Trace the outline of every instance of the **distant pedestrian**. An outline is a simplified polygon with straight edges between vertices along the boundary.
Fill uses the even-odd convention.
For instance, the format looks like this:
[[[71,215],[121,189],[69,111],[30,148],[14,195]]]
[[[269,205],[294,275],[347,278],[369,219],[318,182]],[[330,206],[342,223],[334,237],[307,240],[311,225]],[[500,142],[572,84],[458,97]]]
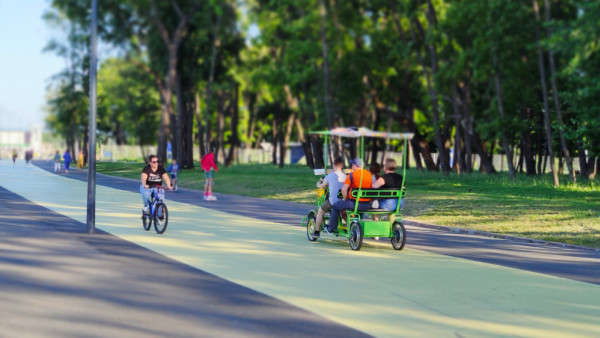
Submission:
[[[30,164],[28,163],[32,160],[33,154],[33,150],[27,150],[25,153],[25,158],[26,164]]]
[[[177,187],[178,178],[178,174],[181,170],[181,169],[176,159],[172,159],[172,162],[166,170],[168,173],[169,171],[172,181],[173,192],[174,191],[178,191],[178,185]]]
[[[68,149],[67,149],[63,155],[63,158],[65,170],[66,173],[69,173],[69,166],[72,161],[72,159]]]
[[[214,183],[214,177],[215,173],[218,169],[216,162],[215,164],[214,154],[211,148],[208,153],[204,155],[201,161],[201,165],[204,172],[205,177],[204,196],[204,200],[218,200],[215,196],[212,195],[212,187]]]
[[[54,160],[54,169],[55,173],[59,173],[60,171],[60,164],[61,156],[58,150],[57,149],[53,158]]]
[[[14,165],[16,163],[17,153],[16,149],[13,149],[12,154],[12,159]]]
[[[82,150],[80,150],[78,155],[77,164],[77,168],[81,170],[83,170],[84,164],[84,155]]]

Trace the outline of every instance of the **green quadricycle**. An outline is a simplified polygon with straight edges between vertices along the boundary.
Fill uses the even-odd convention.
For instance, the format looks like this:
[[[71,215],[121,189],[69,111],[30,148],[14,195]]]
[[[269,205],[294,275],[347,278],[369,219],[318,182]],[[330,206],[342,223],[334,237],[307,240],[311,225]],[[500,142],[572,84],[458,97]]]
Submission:
[[[346,211],[347,217],[340,217],[337,230],[329,235],[337,237],[344,237],[348,238],[350,246],[353,250],[360,250],[364,238],[390,238],[393,249],[402,250],[406,242],[406,233],[401,212],[402,206],[402,199],[405,194],[405,189],[388,189],[360,188],[362,181],[358,189],[351,189],[350,196],[356,201],[354,208]],[[365,158],[365,139],[374,138],[386,139],[386,143],[390,140],[398,140],[404,148],[402,152],[402,188],[405,184],[408,140],[412,139],[413,133],[400,133],[378,132],[363,128],[337,128],[329,131],[311,132],[324,138],[324,163],[326,169],[333,158],[330,144],[335,139],[338,150],[343,147],[343,138],[350,138],[350,144],[357,147],[357,151],[363,163]],[[318,211],[329,196],[328,186],[324,189],[317,189],[317,199],[316,208],[309,211],[307,217],[303,218],[302,223],[306,226],[308,239],[314,242],[320,237],[315,234]],[[378,208],[374,201],[385,200],[396,199],[395,210],[383,209]],[[365,211],[359,211],[359,199],[369,198],[372,204],[371,208]],[[328,228],[330,215],[327,211],[323,216],[322,230]],[[323,169],[314,169],[315,175],[327,176],[327,170]],[[328,232],[323,230],[321,234]]]

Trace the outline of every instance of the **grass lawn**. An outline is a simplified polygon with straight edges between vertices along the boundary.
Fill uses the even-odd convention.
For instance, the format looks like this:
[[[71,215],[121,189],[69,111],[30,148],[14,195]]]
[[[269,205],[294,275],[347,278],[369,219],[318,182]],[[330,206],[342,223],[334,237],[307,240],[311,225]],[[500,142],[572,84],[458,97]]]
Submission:
[[[487,231],[491,232],[600,248],[600,184],[594,181],[571,184],[562,178],[561,187],[553,188],[550,175],[529,177],[519,174],[515,183],[510,182],[508,174],[486,175],[476,173],[462,177],[452,174],[446,178],[440,173],[424,173],[409,169],[406,180],[405,217],[410,220],[432,224]],[[243,164],[228,168],[221,166],[215,178],[214,192],[314,204],[316,177],[307,166],[287,166],[282,170],[273,165]],[[97,162],[97,170],[101,173],[138,179],[144,163],[106,162]],[[179,187],[203,190],[204,174],[197,164],[196,169],[183,171],[180,175]]]

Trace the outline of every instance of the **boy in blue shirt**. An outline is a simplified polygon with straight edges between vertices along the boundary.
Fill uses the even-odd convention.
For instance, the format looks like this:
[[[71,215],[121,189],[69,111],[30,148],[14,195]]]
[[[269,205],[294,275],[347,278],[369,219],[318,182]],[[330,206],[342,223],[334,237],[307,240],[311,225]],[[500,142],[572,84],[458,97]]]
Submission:
[[[177,164],[177,160],[172,158],[172,162],[166,170],[168,173],[169,171],[172,181],[173,191],[177,191],[178,190],[177,183],[177,178],[178,174],[181,170],[179,165]]]

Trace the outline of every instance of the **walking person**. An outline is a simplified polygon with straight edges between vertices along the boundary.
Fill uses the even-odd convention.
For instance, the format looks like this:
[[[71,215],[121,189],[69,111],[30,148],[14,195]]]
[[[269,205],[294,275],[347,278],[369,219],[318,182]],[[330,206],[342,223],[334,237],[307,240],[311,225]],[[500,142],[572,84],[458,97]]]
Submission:
[[[55,173],[59,173],[61,165],[60,167],[61,156],[58,150],[57,149],[53,158],[54,162],[54,169]]]
[[[72,161],[72,159],[68,149],[67,149],[63,155],[63,159],[64,163],[65,171],[68,175],[69,172],[69,166]]]
[[[177,183],[178,181],[178,174],[181,170],[181,169],[176,159],[172,159],[172,162],[166,170],[168,173],[169,171],[172,181],[173,192],[174,191],[178,191]]]
[[[216,162],[215,164],[214,154],[211,148],[208,153],[204,155],[201,161],[201,165],[204,171],[205,178],[204,195],[204,200],[217,200],[217,198],[212,195],[212,187],[214,183],[214,177],[215,173],[218,169]]]
[[[82,150],[80,150],[78,155],[77,164],[77,168],[81,170],[83,170],[84,164],[84,155]]]
[[[13,149],[12,154],[12,159],[14,165],[16,163],[17,153],[16,149]]]

